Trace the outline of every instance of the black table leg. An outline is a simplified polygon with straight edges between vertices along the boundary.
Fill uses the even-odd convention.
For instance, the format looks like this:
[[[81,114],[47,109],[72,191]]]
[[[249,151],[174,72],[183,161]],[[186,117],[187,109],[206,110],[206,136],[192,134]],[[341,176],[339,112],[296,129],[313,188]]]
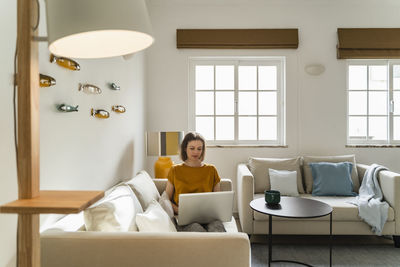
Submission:
[[[273,216],[269,215],[269,250],[268,261],[268,265],[269,267],[271,266],[272,258],[272,217]]]
[[[330,238],[329,242],[330,250],[330,261],[329,266],[331,267],[332,265],[332,211],[330,214]]]

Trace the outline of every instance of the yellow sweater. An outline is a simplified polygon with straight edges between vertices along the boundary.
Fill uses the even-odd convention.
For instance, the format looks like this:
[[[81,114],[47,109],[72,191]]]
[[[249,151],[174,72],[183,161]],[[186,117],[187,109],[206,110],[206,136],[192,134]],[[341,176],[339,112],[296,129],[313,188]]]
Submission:
[[[182,163],[173,166],[170,170],[168,174],[168,179],[174,186],[174,192],[173,199],[176,204],[179,204],[179,194],[184,193],[191,193],[212,192],[215,185],[220,182],[220,178],[216,169],[213,165],[209,164],[205,164],[200,167],[191,167],[186,165]]]

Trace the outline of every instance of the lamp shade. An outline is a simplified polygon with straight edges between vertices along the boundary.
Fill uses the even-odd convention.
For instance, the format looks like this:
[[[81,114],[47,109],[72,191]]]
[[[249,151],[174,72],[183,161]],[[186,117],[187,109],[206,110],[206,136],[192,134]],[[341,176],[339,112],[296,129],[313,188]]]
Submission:
[[[148,156],[163,156],[178,155],[179,153],[180,145],[183,139],[184,131],[179,131],[177,132],[147,132],[147,137],[146,148]]]
[[[152,36],[151,27],[149,18],[144,0],[46,0],[47,28],[49,47],[50,52],[56,55],[61,56],[75,58],[101,58],[125,55],[145,49],[152,44],[154,40]]]

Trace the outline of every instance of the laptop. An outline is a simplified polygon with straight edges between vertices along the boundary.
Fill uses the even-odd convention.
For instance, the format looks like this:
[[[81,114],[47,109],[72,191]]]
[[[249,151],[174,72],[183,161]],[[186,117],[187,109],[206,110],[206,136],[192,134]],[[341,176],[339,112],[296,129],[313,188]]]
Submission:
[[[217,220],[224,222],[231,221],[232,217],[234,193],[233,191],[224,191],[220,192],[191,193],[179,194],[179,213],[177,219],[178,225],[185,225],[196,222],[202,224],[211,222]]]

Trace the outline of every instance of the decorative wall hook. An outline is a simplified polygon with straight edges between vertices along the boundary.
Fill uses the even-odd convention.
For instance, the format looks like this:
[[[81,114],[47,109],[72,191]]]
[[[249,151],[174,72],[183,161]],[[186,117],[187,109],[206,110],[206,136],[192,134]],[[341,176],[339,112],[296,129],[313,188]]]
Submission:
[[[101,92],[102,92],[100,88],[94,85],[90,84],[83,84],[79,83],[79,86],[78,91],[82,91],[88,94],[101,94]]]
[[[42,74],[40,74],[39,79],[39,83],[40,87],[48,87],[52,86],[56,84],[56,80],[50,76]]]
[[[74,60],[62,57],[58,57],[53,54],[50,54],[50,62],[52,63],[56,62],[59,66],[72,70],[80,71],[80,65],[76,62]]]
[[[124,113],[126,112],[126,108],[124,106],[120,105],[116,105],[112,106],[112,111],[113,111],[117,113]]]
[[[57,109],[62,112],[78,112],[78,109],[79,105],[75,106],[75,107],[70,105],[62,104],[58,105],[57,104]]]
[[[110,89],[115,90],[120,90],[120,86],[119,86],[114,83],[109,83]]]
[[[97,109],[97,110],[92,108],[91,111],[91,116],[103,119],[105,119],[109,118],[109,112],[105,110],[101,109]]]

